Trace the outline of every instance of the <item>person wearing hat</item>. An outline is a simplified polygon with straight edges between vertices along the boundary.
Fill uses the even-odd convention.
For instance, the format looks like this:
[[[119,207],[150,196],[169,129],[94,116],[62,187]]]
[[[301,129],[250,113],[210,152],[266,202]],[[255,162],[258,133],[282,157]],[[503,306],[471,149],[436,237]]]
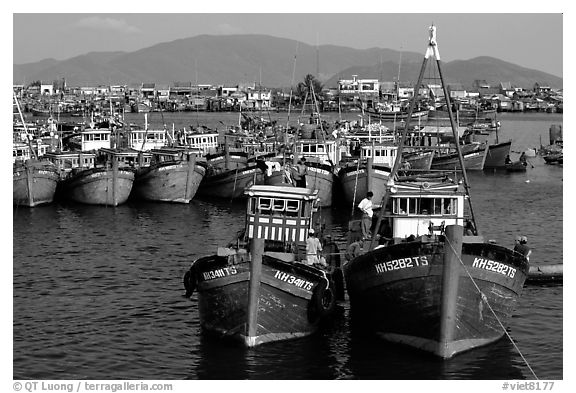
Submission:
[[[527,245],[528,240],[526,236],[517,236],[515,240],[516,244],[513,250],[525,256],[528,261],[532,251],[531,250]]]
[[[320,263],[320,254],[322,250],[322,246],[318,238],[316,237],[314,229],[309,229],[308,237],[306,241],[306,262],[308,265],[312,265],[316,263]]]

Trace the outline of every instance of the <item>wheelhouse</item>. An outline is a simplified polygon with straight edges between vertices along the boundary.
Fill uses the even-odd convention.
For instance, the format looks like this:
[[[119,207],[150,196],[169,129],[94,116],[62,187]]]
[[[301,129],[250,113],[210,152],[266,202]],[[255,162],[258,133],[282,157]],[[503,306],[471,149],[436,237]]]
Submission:
[[[269,241],[301,244],[305,243],[309,230],[312,226],[313,220],[313,214],[318,210],[318,191],[304,188],[283,186],[253,185],[244,191],[248,197],[246,219],[246,235],[247,239],[262,238]]]
[[[86,129],[80,133],[81,137],[81,151],[88,151],[97,150],[101,148],[111,148],[111,133],[110,129],[103,128],[101,129]]]
[[[389,206],[390,210],[386,217],[391,228],[393,239],[406,239],[412,235],[416,237],[427,234],[441,234],[446,225],[464,225],[464,206],[465,194],[461,184],[449,183],[407,182],[405,183],[396,183],[391,189]]]

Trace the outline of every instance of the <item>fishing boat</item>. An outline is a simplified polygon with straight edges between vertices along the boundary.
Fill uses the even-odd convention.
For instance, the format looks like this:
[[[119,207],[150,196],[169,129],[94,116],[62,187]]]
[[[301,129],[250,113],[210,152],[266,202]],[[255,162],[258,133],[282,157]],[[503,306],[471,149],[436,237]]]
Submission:
[[[467,170],[483,170],[486,158],[488,154],[489,148],[489,144],[469,144],[460,147],[466,150],[461,153],[464,160],[464,165]],[[452,170],[459,166],[459,153],[451,148],[452,152],[445,154],[441,154],[437,152],[432,161],[431,165],[431,169],[438,170]]]
[[[30,132],[25,121],[16,95],[13,92],[14,107],[16,107],[20,120],[19,126],[14,126],[13,137],[13,206],[20,206],[33,207],[50,203],[53,201],[59,176],[54,164],[47,160],[38,158],[45,153],[46,147],[41,143],[37,143],[35,148],[32,143],[31,139],[34,135]],[[26,138],[27,144],[21,141]]]
[[[253,185],[245,190],[247,199],[246,222],[243,233],[226,247],[218,248],[217,254],[196,259],[184,276],[184,285],[187,298],[196,292],[201,325],[204,331],[240,341],[249,348],[265,343],[303,337],[315,333],[322,323],[334,312],[337,295],[337,277],[341,277],[337,248],[326,257],[328,267],[307,263],[306,242],[310,229],[315,228],[321,240],[322,226],[315,225],[315,214],[318,210],[318,192],[307,188],[264,185]]]
[[[366,114],[370,117],[372,121],[381,121],[385,123],[389,123],[405,121],[408,115],[407,111],[398,109],[399,110],[391,110],[389,111],[370,108],[366,108]],[[413,121],[417,121],[426,122],[428,119],[428,110],[423,110],[421,111],[416,111],[412,113],[411,118]]]
[[[126,202],[131,192],[135,176],[135,167],[126,163],[126,155],[130,155],[132,159],[139,153],[135,151],[128,153],[123,149],[110,148],[111,134],[110,129],[85,129],[80,134],[80,143],[81,149],[76,151],[58,151],[46,153],[46,157],[55,164],[60,174],[60,179],[56,192],[59,197],[81,203],[97,205],[116,206]]]
[[[33,207],[53,202],[57,184],[59,179],[59,175],[54,164],[48,161],[31,158],[26,160],[17,160],[13,165],[13,206],[20,206]]]
[[[443,358],[448,358],[465,351],[494,342],[506,334],[504,327],[509,319],[520,296],[529,270],[528,260],[521,254],[483,238],[478,231],[469,191],[469,186],[460,146],[457,145],[462,180],[447,176],[443,178],[407,181],[394,181],[402,160],[396,159],[374,232],[382,234],[379,240],[374,235],[366,252],[355,257],[343,267],[354,325],[369,329],[386,340],[426,351]],[[435,27],[431,26],[428,47],[417,85],[421,85],[428,58],[434,55],[445,95],[449,97],[441,72],[440,59],[435,37]],[[407,133],[403,132],[397,158],[401,153]],[[455,138],[457,133],[453,116],[449,113]],[[409,110],[413,110],[415,97]]]
[[[365,197],[368,191],[372,191],[374,195],[373,200],[378,201],[383,198],[386,187],[397,152],[397,146],[389,140],[381,142],[372,141],[374,142],[360,145],[360,156],[357,160],[348,162],[342,165],[338,172],[338,177],[345,202],[355,206],[361,199]]]
[[[141,167],[137,170],[132,192],[135,198],[144,200],[181,203],[188,203],[193,199],[206,172],[205,163],[201,163],[197,157],[199,152],[184,148],[167,148],[153,149],[149,152],[151,156],[150,165]]]

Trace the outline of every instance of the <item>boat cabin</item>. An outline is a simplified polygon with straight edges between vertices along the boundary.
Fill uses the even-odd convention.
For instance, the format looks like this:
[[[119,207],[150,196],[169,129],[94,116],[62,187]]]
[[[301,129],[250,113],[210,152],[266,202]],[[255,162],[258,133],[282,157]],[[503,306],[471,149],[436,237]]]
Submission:
[[[308,140],[298,140],[296,143],[296,155],[299,157],[304,157],[308,160],[309,159],[323,163],[330,164],[330,160],[333,163],[338,163],[341,158],[341,152],[338,148],[336,140],[328,140],[322,143],[322,142],[315,139],[310,139]]]
[[[159,148],[168,145],[168,139],[166,130],[162,129],[163,130],[131,130],[128,134],[128,146],[133,149],[141,151],[148,151],[152,149]]]
[[[418,182],[398,182],[391,189],[389,205],[390,211],[386,216],[389,225],[392,232],[391,235],[397,243],[413,235],[415,237],[424,235],[441,234],[445,226],[452,225],[464,225],[464,205],[465,195],[462,185],[451,182],[438,183]]]
[[[113,158],[117,161],[120,168],[125,167],[129,167],[133,168],[138,167],[149,166],[152,160],[151,157],[153,155],[148,152],[142,152],[135,149],[107,149],[103,148],[98,151],[98,155],[100,158],[97,162],[109,162]]]
[[[95,129],[87,128],[80,133],[81,139],[81,151],[88,151],[97,150],[101,148],[111,148],[111,130],[106,128]]]
[[[149,153],[152,162],[154,163],[184,161],[190,160],[190,156],[194,154],[198,157],[200,157],[202,153],[200,150],[181,147],[166,147],[158,149],[152,149]]]
[[[13,145],[13,164],[17,161],[25,161],[30,159],[31,157],[31,152],[29,147],[28,144],[14,142]]]
[[[373,164],[378,164],[387,166],[392,168],[396,159],[397,150],[397,146],[387,143],[378,143],[374,142],[370,145],[365,145],[361,146],[361,150],[360,157],[361,160],[366,160],[369,158],[373,158]]]
[[[318,207],[318,191],[305,188],[285,186],[254,185],[245,189],[245,193],[248,197],[246,217],[246,235],[247,239],[262,238],[271,242],[305,244],[309,230],[312,226],[312,218]]]
[[[185,132],[182,136],[181,144],[185,146],[190,148],[197,149],[202,152],[203,155],[216,152],[218,147],[218,132],[202,133],[197,133]]]
[[[96,157],[96,153],[88,152],[72,152],[49,152],[45,154],[45,157],[56,165],[57,168],[66,172],[76,168],[88,169],[95,167]]]

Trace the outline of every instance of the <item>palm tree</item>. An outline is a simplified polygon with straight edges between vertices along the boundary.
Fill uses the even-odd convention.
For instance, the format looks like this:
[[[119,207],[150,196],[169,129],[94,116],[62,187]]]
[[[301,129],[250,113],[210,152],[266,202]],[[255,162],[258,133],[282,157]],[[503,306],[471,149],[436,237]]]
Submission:
[[[322,90],[323,86],[312,74],[307,74],[305,77],[303,82],[298,83],[296,91],[297,96],[304,102],[308,94],[308,99],[312,100],[311,92],[312,88],[315,95],[316,101],[318,101],[320,97],[320,93]]]

